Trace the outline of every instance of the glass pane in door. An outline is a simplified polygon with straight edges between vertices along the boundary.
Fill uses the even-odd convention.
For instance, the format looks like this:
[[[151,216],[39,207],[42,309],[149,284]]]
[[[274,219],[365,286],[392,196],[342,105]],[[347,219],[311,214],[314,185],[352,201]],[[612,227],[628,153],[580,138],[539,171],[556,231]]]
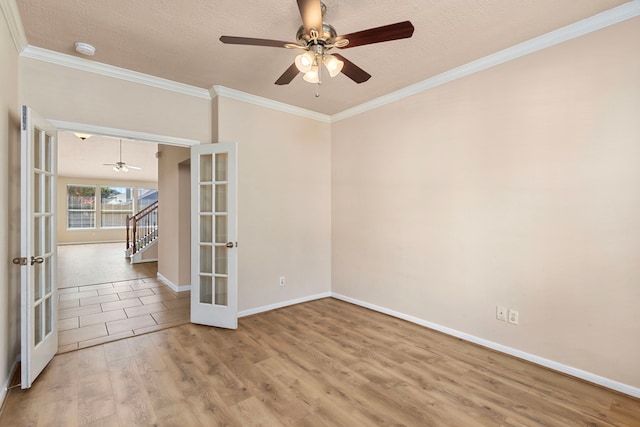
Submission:
[[[44,133],[44,162],[42,167],[43,171],[51,173],[53,169],[53,154],[52,152],[53,148],[52,137]]]
[[[35,345],[41,342],[44,336],[43,332],[42,323],[43,314],[42,316],[43,304],[41,303],[34,306],[34,331]]]
[[[200,215],[200,243],[213,243],[213,232],[212,215]]]
[[[215,243],[226,243],[228,240],[228,222],[226,216],[215,216],[215,234],[216,236]]]
[[[228,301],[227,295],[228,297],[227,286],[227,278],[220,277],[216,277],[215,282],[215,305],[221,305],[225,306],[228,304],[227,299]]]
[[[215,273],[221,275],[227,275],[227,253],[228,249],[224,246],[215,246]]]
[[[219,184],[215,186],[215,213],[226,213],[227,209],[227,186],[223,184]]]
[[[208,213],[212,212],[213,207],[212,192],[213,190],[212,185],[201,185],[200,190],[200,213]]]
[[[213,162],[212,155],[208,154],[209,155],[200,155],[200,182],[209,182],[213,181]]]
[[[215,177],[216,181],[227,181],[228,177],[228,153],[220,153],[216,154],[215,161]]]
[[[53,324],[53,319],[52,298],[50,297],[45,300],[45,336],[49,334],[52,330]]]
[[[212,264],[212,259],[213,261],[212,252],[212,247],[210,246],[202,245],[200,248],[200,273],[213,273]]]
[[[212,276],[200,276],[200,303],[207,304],[212,304],[213,301],[212,296]]]
[[[33,209],[36,214],[42,212],[41,199],[41,174],[36,172],[33,177],[34,181],[33,205]]]

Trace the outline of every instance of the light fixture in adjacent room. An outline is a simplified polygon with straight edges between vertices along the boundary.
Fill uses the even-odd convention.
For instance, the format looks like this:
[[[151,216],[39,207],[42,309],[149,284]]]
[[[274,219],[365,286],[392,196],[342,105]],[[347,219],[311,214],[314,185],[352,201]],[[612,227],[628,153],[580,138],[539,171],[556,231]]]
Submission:
[[[78,133],[74,133],[74,135],[84,141],[84,140],[88,139],[93,136],[90,134],[85,133],[81,133],[77,132]]]
[[[102,165],[107,166],[112,166],[113,171],[118,172],[127,172],[131,169],[132,170],[141,170],[142,168],[128,164],[122,161],[122,139],[120,139],[119,152],[119,160],[114,163],[106,163]]]
[[[83,42],[75,42],[75,51],[79,53],[86,56],[92,56],[94,55],[96,50],[95,47],[87,43]]]

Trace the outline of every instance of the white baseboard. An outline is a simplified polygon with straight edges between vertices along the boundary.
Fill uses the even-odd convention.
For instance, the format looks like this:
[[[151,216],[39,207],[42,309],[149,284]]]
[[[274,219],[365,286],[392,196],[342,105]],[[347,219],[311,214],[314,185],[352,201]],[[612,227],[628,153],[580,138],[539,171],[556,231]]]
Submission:
[[[281,302],[269,305],[246,310],[238,312],[237,317],[244,317],[280,308],[314,300],[331,297],[331,292],[327,292],[323,293],[317,294]]]
[[[2,389],[0,389],[0,408],[1,408],[7,395],[11,380],[15,374],[17,368],[20,361],[20,354],[18,354],[13,364],[3,385]]]
[[[640,388],[635,387],[622,383],[576,368],[547,359],[509,347],[440,325],[412,316],[353,298],[347,296],[332,292],[331,297],[360,306],[398,318],[468,341],[545,367],[619,392],[638,398],[640,398]]]
[[[191,289],[191,285],[177,285],[173,283],[165,277],[160,273],[158,271],[157,276],[157,278],[162,282],[168,286],[173,290],[177,292],[189,291]]]
[[[157,262],[158,260],[158,258],[154,258],[142,259],[134,261],[135,254],[130,257],[130,264],[139,264],[151,262]]]

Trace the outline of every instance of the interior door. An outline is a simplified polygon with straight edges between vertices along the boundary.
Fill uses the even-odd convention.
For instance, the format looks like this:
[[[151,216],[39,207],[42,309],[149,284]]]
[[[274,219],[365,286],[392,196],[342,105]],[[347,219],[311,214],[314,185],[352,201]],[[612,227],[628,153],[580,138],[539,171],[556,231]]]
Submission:
[[[200,324],[233,329],[237,329],[237,184],[237,147],[235,143],[200,144],[191,148],[191,310],[191,322]]]
[[[56,140],[57,132],[55,128],[24,105],[22,111],[21,144],[21,257],[13,260],[21,266],[21,387],[28,389],[56,353],[58,345],[56,271],[56,224],[55,220],[56,200]]]

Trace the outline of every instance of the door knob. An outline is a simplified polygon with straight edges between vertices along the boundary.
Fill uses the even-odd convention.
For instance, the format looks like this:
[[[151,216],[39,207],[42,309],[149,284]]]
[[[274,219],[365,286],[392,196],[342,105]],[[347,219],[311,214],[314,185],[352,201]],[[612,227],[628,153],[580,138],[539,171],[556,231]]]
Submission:
[[[228,242],[227,244],[226,242],[226,247],[229,248],[233,248],[234,245],[233,242]]]
[[[36,257],[32,256],[31,259],[31,265],[34,265],[35,263],[42,264],[44,262],[44,258],[42,257]]]

